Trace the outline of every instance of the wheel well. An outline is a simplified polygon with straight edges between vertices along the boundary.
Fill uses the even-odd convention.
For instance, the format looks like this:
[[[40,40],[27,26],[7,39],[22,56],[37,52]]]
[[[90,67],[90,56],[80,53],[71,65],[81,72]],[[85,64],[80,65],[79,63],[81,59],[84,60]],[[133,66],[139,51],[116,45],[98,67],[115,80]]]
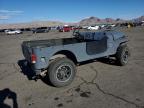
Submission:
[[[118,47],[117,50],[118,50],[120,46],[128,45],[127,44],[127,42],[121,42]]]
[[[122,42],[118,45],[120,46],[125,45],[127,44],[127,40],[126,42]]]
[[[64,50],[56,52],[53,56],[61,55],[58,57],[65,57],[65,56],[71,60],[76,64],[77,64],[77,60],[75,55],[70,51],[66,50]]]

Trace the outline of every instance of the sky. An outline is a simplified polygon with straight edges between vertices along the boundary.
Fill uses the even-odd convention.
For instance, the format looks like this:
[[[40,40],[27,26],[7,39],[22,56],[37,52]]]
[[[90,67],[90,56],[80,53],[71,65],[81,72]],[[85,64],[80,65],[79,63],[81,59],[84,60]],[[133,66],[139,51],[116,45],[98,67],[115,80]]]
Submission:
[[[93,16],[101,18],[112,18],[117,19],[115,18],[130,19],[135,18],[144,15],[144,0],[0,0],[0,24],[11,23],[19,23],[37,21],[53,21],[72,22],[77,22],[83,19],[88,17]]]

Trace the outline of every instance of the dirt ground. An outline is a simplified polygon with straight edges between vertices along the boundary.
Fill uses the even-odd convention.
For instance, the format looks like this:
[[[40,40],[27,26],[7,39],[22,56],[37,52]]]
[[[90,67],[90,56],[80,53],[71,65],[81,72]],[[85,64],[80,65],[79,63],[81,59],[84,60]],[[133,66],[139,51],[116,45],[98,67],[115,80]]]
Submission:
[[[29,79],[28,75],[31,74],[26,71],[24,73],[19,66],[18,63],[19,60],[23,60],[24,58],[21,51],[21,43],[26,40],[41,39],[48,39],[57,38],[68,37],[72,36],[72,32],[68,33],[64,33],[54,32],[33,34],[29,32],[23,34],[17,35],[8,35],[0,34],[0,108],[60,108],[144,108],[144,28],[140,27],[131,28],[130,29],[124,28],[120,30],[124,32],[128,35],[130,42],[129,40],[129,45],[131,52],[131,57],[129,61],[128,65],[124,66],[125,67],[118,66],[114,63],[110,61],[106,62],[106,60],[100,61],[94,60],[88,63],[83,64],[77,67],[77,72],[76,77],[71,85],[67,86],[68,87],[56,88],[51,86],[46,79],[36,81]]]

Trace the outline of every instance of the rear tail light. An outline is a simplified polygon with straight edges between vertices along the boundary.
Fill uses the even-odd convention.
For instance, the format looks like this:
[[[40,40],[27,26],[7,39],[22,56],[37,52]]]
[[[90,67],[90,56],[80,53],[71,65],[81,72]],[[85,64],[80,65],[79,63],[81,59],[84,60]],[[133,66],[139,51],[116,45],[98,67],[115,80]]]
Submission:
[[[36,63],[36,56],[37,55],[33,54],[31,56],[31,61],[32,63]]]

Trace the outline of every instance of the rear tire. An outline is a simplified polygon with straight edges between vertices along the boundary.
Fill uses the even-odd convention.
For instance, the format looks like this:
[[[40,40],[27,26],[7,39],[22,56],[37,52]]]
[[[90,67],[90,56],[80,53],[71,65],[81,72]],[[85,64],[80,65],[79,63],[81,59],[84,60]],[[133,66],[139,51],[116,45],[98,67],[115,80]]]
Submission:
[[[69,85],[73,80],[75,76],[76,70],[75,65],[70,59],[66,58],[58,58],[56,59],[50,63],[49,67],[48,68],[48,73],[49,79],[52,85],[56,87],[61,87]]]
[[[116,58],[118,65],[123,66],[127,64],[128,62],[128,58],[129,60],[130,53],[129,49],[127,45],[123,45],[119,46],[119,47],[116,54]]]

